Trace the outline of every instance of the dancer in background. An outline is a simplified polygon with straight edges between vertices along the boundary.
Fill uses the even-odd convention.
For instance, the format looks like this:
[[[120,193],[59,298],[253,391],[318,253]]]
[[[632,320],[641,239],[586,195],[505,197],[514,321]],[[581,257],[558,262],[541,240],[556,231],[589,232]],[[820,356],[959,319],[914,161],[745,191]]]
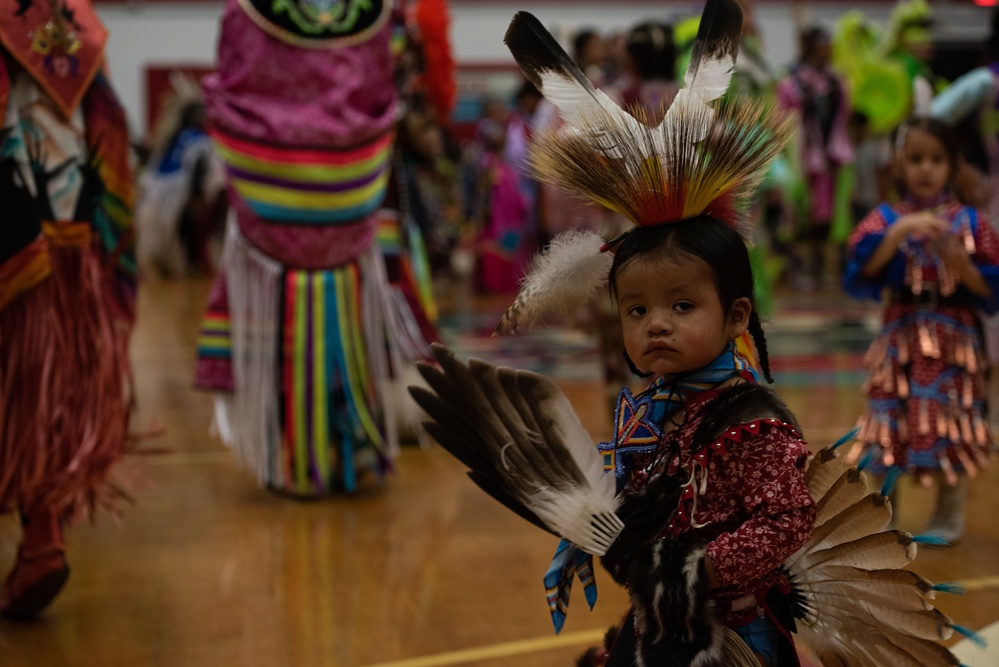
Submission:
[[[980,183],[976,190],[982,194],[980,205],[986,206],[990,222],[999,219],[999,118],[999,8],[991,14],[991,30],[983,55],[987,64],[973,69],[953,81],[934,98],[930,107],[930,115],[943,121],[953,128],[962,128],[964,137],[975,139],[961,143],[962,155],[970,158],[984,157],[977,166],[984,174],[975,169],[973,160],[962,166],[963,182]],[[984,327],[986,347],[990,369],[988,394],[989,422],[993,432],[999,427],[999,316],[993,315],[985,319]]]
[[[806,179],[808,198],[807,213],[802,236],[808,248],[807,287],[822,288],[827,278],[827,254],[831,248],[829,243],[839,169],[853,160],[853,152],[846,132],[849,104],[849,93],[841,78],[830,66],[830,37],[823,28],[815,27],[805,30],[800,39],[800,60],[778,87],[778,97],[783,107],[797,113],[800,131],[798,138],[801,175]]]
[[[875,471],[884,474],[892,465],[912,474],[924,485],[937,484],[937,502],[928,529],[952,544],[963,535],[967,479],[987,464],[992,448],[984,400],[985,359],[978,311],[993,313],[999,308],[999,239],[981,211],[964,205],[953,187],[959,152],[948,127],[937,119],[916,118],[899,127],[895,158],[904,200],[894,205],[882,204],[862,220],[849,239],[850,258],[843,284],[852,297],[886,299],[883,328],[866,355],[868,407],[861,436]]]
[[[909,114],[915,116],[923,116],[929,114],[931,105],[938,88],[938,78],[931,70],[929,64],[933,57],[934,47],[931,30],[934,22],[932,8],[927,0],[904,0],[897,3],[893,10],[885,35],[885,41],[881,48],[881,58],[901,61],[909,78],[911,89]]]
[[[0,197],[4,218],[0,230],[0,511],[18,511],[24,528],[15,566],[0,588],[0,614],[14,618],[33,617],[54,599],[69,577],[62,531],[70,522],[128,496],[120,484],[112,481],[112,467],[130,448],[129,419],[133,408],[127,346],[135,312],[135,273],[131,210],[132,201],[127,122],[103,71],[106,31],[89,3],[79,0],[29,0],[0,7]]]
[[[485,293],[515,293],[536,243],[531,223],[530,211],[531,201],[524,193],[517,164],[511,163],[508,148],[511,127],[510,114],[501,100],[493,99],[486,104],[486,115],[477,125],[476,138],[479,148],[476,166],[476,182],[474,194],[474,224],[477,229],[475,283],[477,289]],[[526,141],[521,135],[520,140],[526,150]]]
[[[165,103],[153,132],[150,158],[140,176],[135,216],[140,269],[148,276],[178,277],[194,273],[214,275],[217,264],[217,248],[221,246],[226,208],[224,168],[213,147],[207,132],[204,105],[198,85],[177,72],[171,78],[172,93]]]
[[[621,104],[625,107],[642,107],[653,121],[658,120],[656,116],[672,101],[680,87],[676,80],[677,54],[672,25],[654,22],[646,22],[633,27],[629,33],[626,41],[627,69],[630,76],[630,84],[620,92]]]
[[[264,487],[300,497],[356,491],[365,476],[381,479],[390,469],[397,448],[396,403],[391,399],[391,378],[407,364],[406,351],[427,351],[427,342],[415,320],[410,300],[393,285],[375,238],[392,167],[396,124],[400,113],[393,31],[402,32],[402,12],[390,2],[373,2],[346,15],[316,15],[293,4],[277,9],[262,0],[228,0],[223,14],[217,72],[203,81],[211,135],[227,167],[231,212],[222,270],[210,294],[200,342],[196,382],[199,387],[220,392],[216,417],[222,436]]]

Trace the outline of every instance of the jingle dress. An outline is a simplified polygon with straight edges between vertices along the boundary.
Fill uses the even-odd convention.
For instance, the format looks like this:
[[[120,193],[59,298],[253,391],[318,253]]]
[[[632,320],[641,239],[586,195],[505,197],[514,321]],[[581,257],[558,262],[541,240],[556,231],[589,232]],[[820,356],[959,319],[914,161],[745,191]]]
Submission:
[[[986,365],[979,313],[994,313],[999,307],[999,237],[979,211],[947,198],[934,208],[936,214],[949,221],[952,230],[962,241],[992,292],[989,298],[976,297],[958,283],[927,243],[908,238],[878,277],[866,279],[861,272],[884,237],[887,228],[901,216],[925,209],[905,200],[893,206],[881,205],[860,222],[849,239],[850,257],[844,279],[845,291],[857,298],[886,299],[883,327],[864,358],[869,375],[864,387],[868,398],[867,412],[861,419],[861,438],[874,458],[870,471],[882,474],[893,465],[912,473],[941,472],[950,483],[956,483],[958,473],[974,473],[986,464],[991,445],[984,398],[984,370]]]

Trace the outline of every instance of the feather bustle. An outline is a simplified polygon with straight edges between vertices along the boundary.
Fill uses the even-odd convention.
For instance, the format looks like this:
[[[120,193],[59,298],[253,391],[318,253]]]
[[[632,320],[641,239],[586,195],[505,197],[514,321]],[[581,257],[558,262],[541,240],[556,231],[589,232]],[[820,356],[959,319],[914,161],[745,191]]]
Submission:
[[[826,447],[815,454],[810,461],[804,475],[804,480],[811,496],[817,501],[822,498],[836,481],[850,466],[843,457],[838,456],[831,448]]]
[[[825,522],[816,528],[813,534],[802,548],[785,562],[785,567],[793,567],[799,554],[826,549],[836,545],[852,541],[869,534],[882,531],[889,525],[892,515],[890,505],[885,497],[874,494],[869,494],[839,513],[831,520]]]
[[[824,600],[821,618],[835,618],[839,624],[861,624],[880,629],[883,634],[893,633],[902,636],[918,638],[934,641],[946,640],[953,634],[952,624],[949,618],[937,609],[910,611],[903,611],[890,606],[890,600],[885,605],[858,599],[850,600],[833,597]]]
[[[816,514],[815,525],[817,529],[846,509],[859,501],[869,493],[864,477],[858,470],[852,468],[845,471],[820,500],[816,504]]]
[[[850,582],[826,582],[812,584],[807,591],[815,595],[835,597],[848,601],[861,600],[869,602],[883,602],[890,599],[893,608],[903,612],[912,611],[924,611],[934,608],[927,599],[912,588],[900,589],[894,586],[881,586],[874,583],[869,583],[865,586]],[[893,599],[884,597],[889,594],[897,596]]]
[[[907,566],[915,558],[916,548],[910,534],[900,531],[884,531],[824,550],[804,555],[801,560],[801,568],[807,568],[828,565],[844,565],[866,570],[899,568]]]
[[[798,600],[798,634],[825,666],[878,667],[888,664],[916,664],[928,667],[952,667],[960,663],[941,643],[954,632],[952,620],[933,607],[933,584],[917,574],[901,569],[910,563],[917,549],[910,533],[882,529],[891,518],[891,504],[883,494],[866,492],[865,477],[828,447],[812,457],[805,472],[805,482],[817,506],[816,532],[799,551],[785,562]]]

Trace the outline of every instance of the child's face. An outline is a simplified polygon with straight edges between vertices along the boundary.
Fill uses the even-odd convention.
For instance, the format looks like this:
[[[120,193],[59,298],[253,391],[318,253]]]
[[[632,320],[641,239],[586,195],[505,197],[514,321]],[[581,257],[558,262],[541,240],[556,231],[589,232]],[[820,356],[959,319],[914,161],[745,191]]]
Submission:
[[[905,142],[898,158],[903,182],[908,193],[919,199],[928,200],[937,196],[947,185],[951,176],[951,165],[945,147],[939,139],[925,131],[918,129],[911,129],[906,132]]]
[[[738,298],[729,313],[724,313],[709,264],[698,258],[682,258],[651,262],[638,257],[619,270],[616,280],[616,288],[625,349],[635,366],[643,372],[669,375],[698,369],[712,362],[724,349],[726,345],[746,331],[751,307],[749,299]]]

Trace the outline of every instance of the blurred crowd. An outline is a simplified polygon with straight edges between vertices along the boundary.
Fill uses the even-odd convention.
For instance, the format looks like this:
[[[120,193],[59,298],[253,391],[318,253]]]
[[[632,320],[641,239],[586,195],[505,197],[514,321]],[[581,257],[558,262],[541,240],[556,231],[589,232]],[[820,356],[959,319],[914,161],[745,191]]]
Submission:
[[[770,171],[751,214],[757,234],[754,252],[764,309],[775,286],[801,291],[833,289],[838,285],[848,233],[875,206],[896,196],[891,164],[893,132],[910,115],[942,114],[932,106],[950,82],[933,72],[932,9],[924,0],[899,3],[887,25],[876,24],[858,11],[846,14],[833,26],[808,26],[800,32],[795,62],[778,64],[768,61],[750,2],[746,5],[743,42],[730,94],[749,95],[780,106],[798,118],[797,139]],[[423,95],[406,95],[393,174],[400,206],[422,232],[432,274],[467,279],[482,293],[514,292],[530,257],[560,231],[582,227],[612,236],[626,221],[531,178],[527,152],[533,135],[558,128],[558,112],[525,80],[510,96],[484,96],[475,126],[461,131]],[[171,275],[213,271],[224,218],[225,195],[220,168],[210,151],[198,102],[189,85],[178,84],[176,98],[153,134],[153,144],[144,164],[137,220],[140,238],[147,241],[138,253],[147,273]],[[681,86],[698,26],[698,17],[672,21],[644,21],[623,32],[604,33],[585,27],[566,39],[566,49],[594,84],[617,102],[655,124]],[[986,207],[991,137],[980,109],[964,107],[947,118],[959,131],[966,164],[960,179],[969,198]],[[981,65],[993,62],[996,49],[993,38],[982,48]],[[414,70],[403,53],[399,71]]]
[[[888,25],[879,25],[858,12],[847,13],[833,26],[810,25],[800,32],[796,61],[777,65],[767,59],[750,3],[746,10],[745,36],[730,94],[751,95],[780,106],[799,119],[796,140],[767,176],[752,215],[758,235],[755,251],[764,303],[774,286],[804,291],[838,288],[846,240],[851,229],[878,204],[898,196],[891,161],[894,129],[910,115],[941,115],[932,104],[951,83],[934,73],[933,15],[929,4],[915,0],[898,5]],[[604,210],[532,180],[526,154],[532,135],[559,127],[558,113],[526,80],[510,98],[484,98],[474,133],[459,145],[445,125],[423,114],[408,115],[400,132],[403,159],[416,218],[424,232],[435,271],[472,275],[475,285],[484,292],[513,292],[528,258],[561,230],[583,227],[611,234],[625,222]],[[582,28],[566,41],[566,50],[598,88],[622,105],[656,123],[681,85],[698,25],[695,18],[671,22],[645,21],[620,34]],[[987,131],[983,131],[981,108],[950,119],[959,130],[966,164],[961,180],[979,205],[986,205],[985,174],[989,173]],[[981,64],[991,62],[992,39],[982,49]]]

